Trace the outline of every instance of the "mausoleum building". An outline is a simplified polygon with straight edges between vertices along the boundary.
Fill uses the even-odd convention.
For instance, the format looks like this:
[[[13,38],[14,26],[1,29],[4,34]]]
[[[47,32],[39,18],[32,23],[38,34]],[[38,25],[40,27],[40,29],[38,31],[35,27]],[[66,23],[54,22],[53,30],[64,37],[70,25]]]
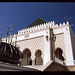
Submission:
[[[48,63],[49,64],[49,66],[52,61],[60,64],[64,66],[64,65],[67,66],[73,66],[75,64],[74,59],[75,61],[75,36],[70,26],[69,22],[65,22],[67,23],[63,22],[61,25],[61,23],[59,24],[55,23],[55,21],[48,22],[42,19],[43,18],[39,18],[30,25],[26,28],[18,31],[18,34],[14,34],[13,39],[11,35],[9,40],[9,36],[7,39],[7,43],[10,43],[12,38],[12,42],[11,44],[15,46],[15,42],[16,40],[16,45],[22,53],[23,55],[23,59],[20,59],[21,65],[21,66],[26,67],[31,67],[41,70],[42,72],[44,68],[48,67]],[[3,38],[2,41],[5,42],[6,42],[6,38]],[[17,38],[17,39],[14,38],[18,37]]]

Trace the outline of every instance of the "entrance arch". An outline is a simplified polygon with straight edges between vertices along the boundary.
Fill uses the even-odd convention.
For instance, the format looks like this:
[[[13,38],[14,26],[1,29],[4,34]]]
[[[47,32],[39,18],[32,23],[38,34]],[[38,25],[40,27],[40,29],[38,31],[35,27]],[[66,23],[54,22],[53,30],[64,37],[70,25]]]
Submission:
[[[57,48],[55,52],[55,56],[61,60],[65,61],[64,60],[64,57],[62,55],[63,52],[61,48]]]
[[[22,65],[32,65],[31,54],[31,53],[29,49],[25,49],[23,52],[23,58],[21,62]]]
[[[36,56],[35,61],[35,65],[43,65],[43,61],[41,57],[42,53],[40,50],[37,50],[35,53],[35,58]]]

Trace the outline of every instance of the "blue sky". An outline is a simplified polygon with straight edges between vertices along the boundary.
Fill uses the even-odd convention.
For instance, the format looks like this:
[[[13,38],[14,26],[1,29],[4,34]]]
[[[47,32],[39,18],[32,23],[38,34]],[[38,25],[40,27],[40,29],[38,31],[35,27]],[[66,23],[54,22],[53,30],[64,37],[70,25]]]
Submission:
[[[3,34],[3,38],[7,36],[6,35],[8,27],[9,25],[11,28],[11,24],[12,24],[14,29],[14,33],[16,33],[16,31],[26,28],[26,27],[39,18],[39,14],[41,14],[41,18],[49,22],[54,20],[57,24],[58,24],[69,21],[70,24],[72,29],[73,29],[74,35],[75,33],[75,3],[71,2],[0,2],[0,31],[1,33],[2,25],[4,25]]]

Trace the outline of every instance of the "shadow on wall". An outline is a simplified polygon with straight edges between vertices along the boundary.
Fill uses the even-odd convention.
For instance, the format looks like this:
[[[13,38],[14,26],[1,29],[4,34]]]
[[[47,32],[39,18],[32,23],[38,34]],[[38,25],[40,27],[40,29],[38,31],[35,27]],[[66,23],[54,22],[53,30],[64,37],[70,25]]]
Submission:
[[[43,65],[43,61],[41,57],[42,53],[41,50],[37,50],[35,53],[35,58],[34,62],[32,62],[31,55],[31,51],[27,48],[22,52],[23,54],[23,58],[21,62],[22,65],[33,65],[31,64],[38,65]]]
[[[30,50],[27,48],[22,52],[23,54],[23,58],[21,62],[22,65],[32,65],[31,54]]]
[[[43,65],[43,61],[41,57],[42,53],[41,50],[37,50],[35,53],[35,57],[36,57],[35,61],[35,65]]]
[[[64,61],[64,57],[62,56],[63,52],[63,50],[62,49],[58,47],[59,48],[55,49],[55,45],[56,37],[54,34],[53,29],[51,29],[50,31],[51,37],[50,35],[51,39],[51,55],[53,60],[55,60],[55,57],[59,58],[59,59]]]

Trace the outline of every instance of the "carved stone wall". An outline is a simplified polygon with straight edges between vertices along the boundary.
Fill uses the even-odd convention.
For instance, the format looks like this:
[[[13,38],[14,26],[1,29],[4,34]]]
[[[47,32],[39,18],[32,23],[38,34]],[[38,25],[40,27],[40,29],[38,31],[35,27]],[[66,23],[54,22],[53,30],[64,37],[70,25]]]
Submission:
[[[62,55],[65,59],[65,46],[64,37],[64,33],[62,33],[54,35],[56,36],[56,40],[54,46],[55,47],[54,50],[56,50],[57,48],[61,48],[63,52],[63,55]],[[55,52],[56,51],[54,51],[54,52]]]
[[[34,56],[36,51],[38,50],[42,50],[41,51],[43,55],[44,49],[44,36],[39,36],[41,37],[37,37],[28,39],[22,41],[18,41],[17,44],[19,47],[20,45],[20,49],[22,53],[24,49],[25,50],[27,47],[31,52],[31,57],[33,57]]]

